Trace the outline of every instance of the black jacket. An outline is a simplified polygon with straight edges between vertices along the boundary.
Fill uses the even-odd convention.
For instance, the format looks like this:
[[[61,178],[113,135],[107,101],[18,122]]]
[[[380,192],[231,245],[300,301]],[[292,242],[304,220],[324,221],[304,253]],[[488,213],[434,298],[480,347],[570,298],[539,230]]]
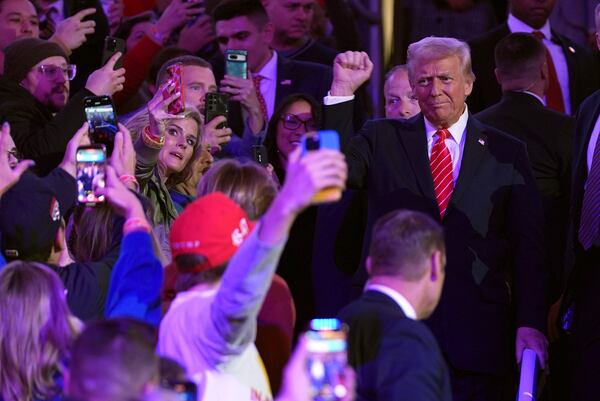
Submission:
[[[22,157],[26,159],[33,159],[36,163],[35,169],[38,174],[43,176],[59,165],[63,157],[68,142],[74,134],[86,120],[83,105],[83,101],[86,96],[94,96],[91,92],[85,89],[74,95],[60,112],[53,116],[51,112],[31,94],[25,89],[13,81],[4,77],[0,77],[0,121],[9,121],[11,128],[11,135]]]

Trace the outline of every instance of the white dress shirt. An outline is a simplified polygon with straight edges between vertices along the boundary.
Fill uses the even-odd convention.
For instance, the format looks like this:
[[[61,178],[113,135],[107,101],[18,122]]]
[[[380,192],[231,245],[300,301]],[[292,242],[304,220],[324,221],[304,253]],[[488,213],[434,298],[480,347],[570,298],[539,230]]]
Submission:
[[[510,31],[514,33],[517,32],[531,33],[535,31],[540,31],[545,35],[546,39],[543,41],[546,48],[550,52],[562,93],[565,112],[567,115],[571,115],[570,91],[569,86],[569,78],[568,67],[565,55],[561,46],[555,43],[551,40],[552,36],[549,20],[542,28],[538,30],[534,29],[515,17],[511,14],[509,14],[507,23]]]
[[[405,315],[409,318],[413,320],[417,320],[416,312],[414,308],[404,296],[395,290],[389,287],[383,285],[377,284],[367,284],[364,290],[369,290],[379,292],[384,294],[388,296],[394,300],[402,310]]]
[[[277,68],[278,56],[276,51],[272,51],[272,57],[262,68],[259,72],[252,75],[259,75],[263,77],[260,83],[260,91],[265,101],[267,108],[268,119],[270,120],[274,112],[277,82]]]
[[[462,158],[464,152],[465,138],[465,133],[468,120],[468,109],[465,104],[465,110],[457,122],[447,129],[451,135],[450,137],[446,138],[445,143],[451,156],[453,172],[453,179],[455,186],[458,179]],[[438,139],[433,137],[438,130],[425,117],[425,128],[427,139],[428,157],[431,158],[431,154],[434,143]]]

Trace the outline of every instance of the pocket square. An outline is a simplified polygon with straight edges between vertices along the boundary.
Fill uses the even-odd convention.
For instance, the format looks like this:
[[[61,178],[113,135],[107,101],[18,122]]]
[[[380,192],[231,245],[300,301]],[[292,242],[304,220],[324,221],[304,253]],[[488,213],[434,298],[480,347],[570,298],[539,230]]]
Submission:
[[[280,81],[280,85],[291,85],[292,83],[293,82],[289,79],[285,79],[285,80]]]

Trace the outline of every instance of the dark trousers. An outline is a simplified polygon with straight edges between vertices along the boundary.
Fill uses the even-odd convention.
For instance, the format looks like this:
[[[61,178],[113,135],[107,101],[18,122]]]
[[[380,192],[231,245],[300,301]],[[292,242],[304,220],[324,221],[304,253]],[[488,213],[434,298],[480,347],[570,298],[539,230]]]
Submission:
[[[600,247],[594,247],[586,252],[580,252],[576,257],[575,270],[576,278],[573,284],[572,293],[574,318],[571,333],[568,337],[568,347],[570,374],[570,399],[576,401],[599,400],[600,396]]]

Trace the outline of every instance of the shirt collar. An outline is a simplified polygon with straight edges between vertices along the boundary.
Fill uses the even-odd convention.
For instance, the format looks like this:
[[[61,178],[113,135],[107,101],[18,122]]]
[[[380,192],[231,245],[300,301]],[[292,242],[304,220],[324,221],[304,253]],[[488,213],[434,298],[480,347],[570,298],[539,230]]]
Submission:
[[[448,130],[455,142],[460,144],[466,128],[468,120],[468,107],[465,103],[465,109],[463,113],[460,117],[458,121],[450,127],[449,126]],[[434,135],[439,130],[424,117],[425,125],[425,130],[427,135],[427,139],[430,140]]]
[[[397,291],[391,288],[384,285],[378,284],[367,284],[365,289],[374,291],[382,293],[388,296],[394,300],[402,310],[407,317],[413,320],[417,320],[417,317],[415,309],[405,297]]]
[[[545,100],[536,94],[532,92],[525,90],[524,90],[519,91],[519,92],[527,94],[534,97],[535,98],[539,101],[545,106],[546,106],[546,104]]]
[[[277,75],[277,70],[278,56],[277,52],[273,50],[271,59],[268,61],[256,75],[259,75],[263,77],[263,79],[269,80],[276,81]]]
[[[550,24],[549,20],[547,20],[543,27],[539,29],[535,29],[531,27],[522,21],[518,19],[513,15],[509,13],[507,22],[509,28],[512,33],[520,32],[527,33],[531,33],[534,31],[541,31],[549,41],[552,37],[551,31]]]

